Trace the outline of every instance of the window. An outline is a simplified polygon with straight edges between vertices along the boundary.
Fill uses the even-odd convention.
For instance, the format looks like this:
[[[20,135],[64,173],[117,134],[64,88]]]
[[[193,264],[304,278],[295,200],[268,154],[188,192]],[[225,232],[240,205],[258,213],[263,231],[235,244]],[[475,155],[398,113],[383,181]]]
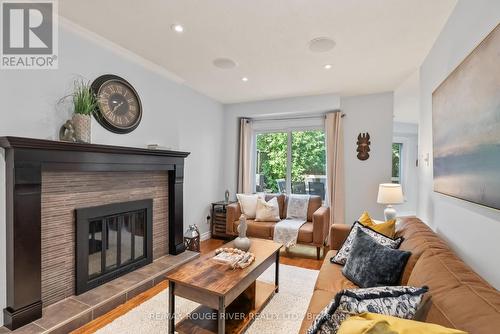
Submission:
[[[402,154],[403,144],[401,143],[393,143],[392,146],[392,175],[391,179],[392,183],[396,183],[401,184],[402,168]]]
[[[256,172],[255,183],[257,192],[305,194],[318,195],[325,199],[326,170],[325,134],[323,129],[310,129],[306,130],[296,130],[256,133]]]

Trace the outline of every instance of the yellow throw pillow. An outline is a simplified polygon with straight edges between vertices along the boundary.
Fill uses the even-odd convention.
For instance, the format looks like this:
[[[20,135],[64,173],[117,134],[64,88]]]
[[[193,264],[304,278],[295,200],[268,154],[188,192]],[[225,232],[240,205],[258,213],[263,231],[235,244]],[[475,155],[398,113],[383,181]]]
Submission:
[[[372,229],[373,230],[386,236],[392,238],[394,238],[395,235],[396,221],[395,219],[391,220],[381,223],[376,223],[369,215],[366,211],[360,216],[358,220],[361,224]]]
[[[372,313],[363,313],[356,316],[352,316],[342,322],[337,334],[467,334],[467,333],[459,330],[447,328],[439,325],[428,323],[410,320],[384,315]]]

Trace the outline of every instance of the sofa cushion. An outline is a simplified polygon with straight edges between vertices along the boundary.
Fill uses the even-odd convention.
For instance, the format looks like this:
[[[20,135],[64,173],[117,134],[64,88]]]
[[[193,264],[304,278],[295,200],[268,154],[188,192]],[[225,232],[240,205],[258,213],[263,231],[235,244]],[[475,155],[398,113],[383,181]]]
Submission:
[[[358,230],[355,238],[348,258],[342,271],[344,275],[359,286],[364,288],[389,285],[398,285],[401,275],[411,253],[407,251],[403,251],[386,247],[381,245],[365,232]]]
[[[257,222],[253,220],[249,219],[247,221],[247,236],[268,239],[272,238],[272,231],[274,231],[274,228],[275,222]],[[234,226],[234,230],[237,231],[237,226],[239,225],[239,221],[235,221],[233,224]]]
[[[342,266],[337,264],[331,263],[327,260],[325,260],[322,265],[316,282],[315,289],[325,290],[331,292],[336,293],[343,289],[353,288],[357,288],[357,286],[342,274]],[[332,250],[325,255],[325,259],[328,259],[336,255],[336,251]]]
[[[300,243],[312,243],[313,241],[313,223],[309,222],[307,223],[306,223],[300,227],[298,236],[297,241]]]
[[[416,264],[410,276],[408,284],[424,284],[429,286],[431,297],[430,304],[423,320],[448,327],[452,327],[473,333],[492,333],[492,328],[500,328],[500,292],[492,287],[474,272],[460,259],[452,251],[440,251],[429,249],[422,254]]]
[[[299,333],[306,333],[308,328],[310,327],[313,321],[316,317],[331,301],[335,296],[336,292],[327,291],[323,290],[315,290],[309,303],[308,309],[304,317]]]

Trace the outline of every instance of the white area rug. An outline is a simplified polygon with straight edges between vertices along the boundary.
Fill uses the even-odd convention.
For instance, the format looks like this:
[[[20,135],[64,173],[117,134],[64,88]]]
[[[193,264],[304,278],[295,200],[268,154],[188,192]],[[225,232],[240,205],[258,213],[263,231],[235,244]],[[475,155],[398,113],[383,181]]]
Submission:
[[[284,265],[280,265],[280,291],[270,301],[259,316],[253,323],[246,333],[271,334],[287,334],[298,333],[304,315],[307,309],[319,271]],[[166,313],[167,309],[167,289],[146,302],[117,319],[95,333],[102,334],[131,333],[138,334],[154,334],[167,333]],[[180,319],[196,308],[198,304],[182,298],[176,297],[176,311]],[[261,275],[260,280],[270,282],[274,282],[274,265]]]

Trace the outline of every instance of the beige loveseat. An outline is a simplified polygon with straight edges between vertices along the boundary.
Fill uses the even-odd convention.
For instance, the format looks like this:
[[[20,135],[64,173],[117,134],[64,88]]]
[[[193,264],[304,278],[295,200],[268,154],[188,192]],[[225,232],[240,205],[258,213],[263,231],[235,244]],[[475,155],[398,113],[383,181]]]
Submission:
[[[330,212],[329,208],[322,206],[322,201],[320,196],[310,196],[307,218],[307,222],[300,228],[297,243],[299,244],[315,246],[317,250],[317,258],[320,258],[321,249],[325,244],[326,239],[328,235],[329,216]],[[247,236],[267,239],[273,239],[274,229],[275,222],[255,221],[250,219],[246,221],[248,222]],[[226,223],[226,233],[233,236],[238,235],[237,228],[241,214],[241,209],[239,203],[234,203],[227,206]],[[268,202],[272,197],[277,197],[281,219],[285,219],[287,210],[287,196],[282,194],[267,194],[265,198]]]

